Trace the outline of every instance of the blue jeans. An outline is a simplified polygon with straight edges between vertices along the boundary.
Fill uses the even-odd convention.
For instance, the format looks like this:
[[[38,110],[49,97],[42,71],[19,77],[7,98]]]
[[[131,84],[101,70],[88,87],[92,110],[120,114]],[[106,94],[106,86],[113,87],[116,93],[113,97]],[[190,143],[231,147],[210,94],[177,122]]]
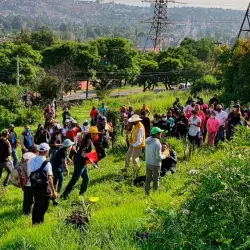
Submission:
[[[61,192],[64,179],[63,173],[63,171],[64,173],[63,168],[60,167],[58,168],[54,170],[53,169],[54,181],[54,182],[55,189],[57,185],[57,192],[59,193]]]
[[[15,148],[12,149],[13,164],[14,168],[17,164],[18,162],[18,157],[17,152]]]
[[[216,136],[215,140],[215,144],[219,144],[217,143],[221,140],[223,143],[225,139],[225,129],[222,125],[221,127],[220,125],[219,130]]]
[[[88,187],[89,179],[88,169],[86,166],[82,166],[78,164],[75,163],[74,166],[74,172],[71,179],[66,188],[63,194],[63,198],[64,196],[65,198],[70,194],[80,177],[82,178],[82,182],[80,190],[80,194],[82,194],[86,192]]]

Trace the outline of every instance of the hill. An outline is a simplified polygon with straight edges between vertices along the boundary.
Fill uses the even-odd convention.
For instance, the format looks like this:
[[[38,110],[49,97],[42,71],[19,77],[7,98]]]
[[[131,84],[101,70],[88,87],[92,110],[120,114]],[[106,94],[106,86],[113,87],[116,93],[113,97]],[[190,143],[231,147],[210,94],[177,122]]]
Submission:
[[[8,36],[12,33],[18,32],[22,28],[26,28],[36,30],[46,26],[52,29],[62,38],[67,40],[76,39],[84,40],[104,36],[123,36],[131,40],[137,45],[139,42],[139,38],[147,34],[149,30],[149,24],[141,22],[153,16],[153,6],[149,7],[129,6],[130,5],[108,3],[104,4],[90,1],[53,0],[43,0],[39,1],[27,0],[11,0],[9,1],[1,1],[0,6],[0,22],[2,29],[0,33],[3,36]],[[217,9],[203,8],[184,7],[180,8],[169,8],[169,20],[174,23],[164,31],[164,35],[167,39],[167,44],[178,45],[184,37],[199,39],[206,36],[213,37],[217,40],[226,43],[233,43],[238,32],[244,15],[244,11],[235,10]]]

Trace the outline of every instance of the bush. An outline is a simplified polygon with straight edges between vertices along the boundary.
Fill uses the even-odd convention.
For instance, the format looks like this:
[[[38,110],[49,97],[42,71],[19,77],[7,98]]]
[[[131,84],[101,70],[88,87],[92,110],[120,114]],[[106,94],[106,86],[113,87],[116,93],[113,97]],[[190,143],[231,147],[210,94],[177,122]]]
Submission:
[[[146,246],[147,249],[245,249],[250,249],[250,244],[249,237],[250,209],[249,205],[250,201],[250,193],[249,189],[250,181],[250,167],[249,169],[250,160],[249,156],[250,152],[249,144],[250,132],[245,129],[238,132],[238,136],[244,133],[244,138],[238,139],[236,134],[236,139],[228,145],[224,144],[225,152],[229,152],[229,160],[218,160],[204,170],[200,170],[200,174],[196,177],[193,177],[191,194],[189,199],[180,209],[174,210],[174,209],[166,211],[155,207],[153,211],[153,219],[155,227]]]
[[[192,93],[199,92],[203,90],[215,90],[219,89],[218,81],[214,76],[210,75],[207,75],[195,81],[191,87],[191,91]]]

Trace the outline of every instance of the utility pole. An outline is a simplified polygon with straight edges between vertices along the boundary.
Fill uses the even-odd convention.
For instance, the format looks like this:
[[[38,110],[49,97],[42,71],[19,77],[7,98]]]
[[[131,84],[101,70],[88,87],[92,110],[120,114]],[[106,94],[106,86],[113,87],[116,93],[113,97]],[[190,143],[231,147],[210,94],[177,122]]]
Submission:
[[[150,40],[154,43],[153,44],[154,51],[159,50],[160,50],[162,37],[161,36],[163,28],[165,28],[168,24],[172,24],[168,22],[168,4],[171,3],[181,3],[171,0],[141,0],[144,2],[154,4],[154,15],[152,20],[150,21],[145,21],[145,23],[151,23],[151,27],[144,47],[144,53],[147,49],[147,46]]]
[[[246,32],[248,34],[249,31],[250,33],[250,1],[249,4],[243,20],[239,33],[237,37],[236,43],[237,41],[240,37],[243,32]]]
[[[16,82],[18,87],[20,85],[19,81],[20,79],[20,75],[19,72],[20,74],[19,69],[20,62],[18,54],[17,57],[17,71]]]

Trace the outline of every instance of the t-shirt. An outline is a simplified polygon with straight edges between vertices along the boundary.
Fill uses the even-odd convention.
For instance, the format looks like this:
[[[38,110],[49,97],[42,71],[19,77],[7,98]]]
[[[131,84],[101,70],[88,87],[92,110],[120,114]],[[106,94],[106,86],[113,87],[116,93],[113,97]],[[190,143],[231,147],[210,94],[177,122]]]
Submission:
[[[8,162],[8,157],[10,156],[9,151],[9,145],[7,141],[5,139],[1,138],[0,139],[0,163],[3,163]]]
[[[46,157],[44,156],[36,156],[28,162],[27,173],[27,174],[29,177],[31,173],[37,170],[41,167],[43,163],[46,159]],[[45,167],[44,170],[49,176],[53,176],[52,167],[50,162],[48,162]],[[28,183],[27,182],[26,186],[31,186],[31,184],[29,180]]]
[[[228,117],[228,115],[225,111],[221,111],[219,114],[217,111],[216,118],[218,118],[220,122],[220,126],[225,126],[225,123]]]
[[[53,169],[56,169],[60,167],[65,164],[66,161],[68,157],[68,154],[66,148],[61,147],[57,152],[55,156],[51,161]]]
[[[201,119],[197,116],[195,120],[192,118],[194,118],[193,116],[189,119],[189,123],[191,124],[189,128],[189,135],[192,136],[196,136],[199,131],[200,133],[200,127],[197,127],[198,124],[201,123]]]

